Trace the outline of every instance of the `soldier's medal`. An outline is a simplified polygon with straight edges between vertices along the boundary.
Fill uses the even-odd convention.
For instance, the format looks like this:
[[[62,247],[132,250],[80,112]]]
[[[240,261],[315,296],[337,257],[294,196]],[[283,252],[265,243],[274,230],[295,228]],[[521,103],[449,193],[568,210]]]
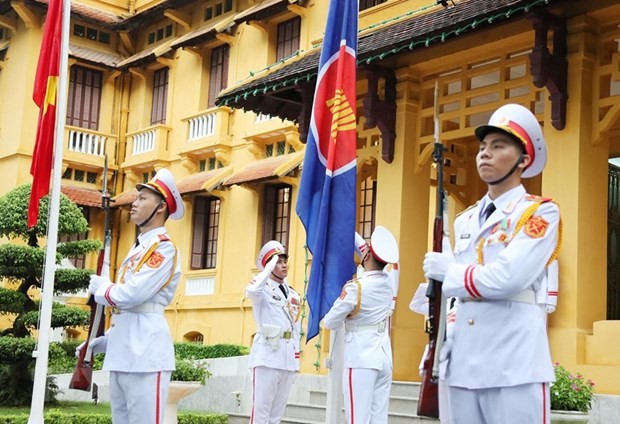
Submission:
[[[165,258],[162,254],[157,252],[153,252],[146,263],[147,266],[151,268],[159,268],[163,262]]]
[[[339,297],[340,300],[344,300],[347,294],[347,292],[345,288],[343,286],[343,288]]]
[[[525,234],[532,238],[542,238],[545,234],[549,224],[542,216],[534,216],[529,219],[525,225],[524,230]]]

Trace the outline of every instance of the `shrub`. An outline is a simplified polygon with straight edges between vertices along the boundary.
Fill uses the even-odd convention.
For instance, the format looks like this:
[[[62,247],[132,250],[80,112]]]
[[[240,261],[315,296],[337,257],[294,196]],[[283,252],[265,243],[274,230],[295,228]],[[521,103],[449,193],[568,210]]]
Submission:
[[[190,359],[176,359],[176,370],[172,372],[171,379],[173,381],[199,381],[203,386],[206,382],[206,379],[210,377],[211,373],[209,372],[207,364],[202,364]]]
[[[112,424],[112,416],[101,414],[64,413],[60,410],[53,410],[46,413],[44,418],[46,424]],[[178,424],[228,424],[228,416],[224,414],[210,413],[206,414],[190,413],[178,413]],[[5,415],[0,418],[0,424],[27,424],[28,420],[28,415]]]
[[[204,359],[228,357],[247,355],[250,349],[244,346],[229,344],[203,345],[195,343],[175,343],[175,348],[176,356],[181,358],[196,359]]]
[[[556,378],[556,382],[551,387],[551,410],[557,410],[574,411],[589,412],[591,408],[593,399],[593,388],[595,384],[591,379],[585,380],[583,376],[579,373],[574,375],[558,363],[554,363],[554,369]]]

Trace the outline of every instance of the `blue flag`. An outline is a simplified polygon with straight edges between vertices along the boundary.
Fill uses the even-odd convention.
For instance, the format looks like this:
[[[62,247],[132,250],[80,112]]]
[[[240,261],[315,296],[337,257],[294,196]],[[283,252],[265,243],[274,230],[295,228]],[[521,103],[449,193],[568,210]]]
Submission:
[[[307,342],[319,333],[319,322],[329,310],[340,294],[343,286],[355,272],[355,265],[353,260],[356,211],[356,72],[358,5],[357,0],[331,0],[319,66],[317,82],[296,210],[306,230],[308,247],[312,254],[312,265],[306,294],[310,310],[307,337]]]

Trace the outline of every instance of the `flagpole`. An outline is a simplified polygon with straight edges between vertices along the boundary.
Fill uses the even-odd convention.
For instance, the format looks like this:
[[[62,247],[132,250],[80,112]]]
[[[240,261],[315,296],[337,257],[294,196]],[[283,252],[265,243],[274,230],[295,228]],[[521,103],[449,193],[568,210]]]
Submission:
[[[343,404],[343,399],[342,395],[343,385],[344,361],[344,325],[341,328],[330,331],[330,356],[328,360],[327,366],[329,370],[327,380],[326,424],[338,424],[341,420]]]
[[[57,95],[57,103],[55,124],[55,143],[53,164],[52,183],[49,206],[47,240],[44,271],[40,298],[39,327],[37,347],[33,354],[36,360],[31,406],[28,424],[40,424],[44,422],[44,404],[47,385],[47,378],[53,295],[54,291],[55,265],[58,233],[61,177],[64,136],[64,122],[67,106],[67,85],[69,34],[71,0],[62,0],[62,30],[59,69],[59,80]]]

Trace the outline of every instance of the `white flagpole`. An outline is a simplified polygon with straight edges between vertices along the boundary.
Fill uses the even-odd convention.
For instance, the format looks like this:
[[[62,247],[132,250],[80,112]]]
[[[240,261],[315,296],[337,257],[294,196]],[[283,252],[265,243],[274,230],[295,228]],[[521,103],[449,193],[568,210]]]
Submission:
[[[59,65],[59,82],[57,96],[54,154],[52,173],[52,186],[50,196],[47,239],[44,273],[40,298],[41,305],[40,309],[39,328],[37,347],[33,354],[36,360],[32,399],[28,424],[40,424],[44,422],[44,403],[47,384],[47,377],[53,294],[54,290],[55,268],[59,218],[60,192],[64,135],[64,123],[67,106],[67,86],[69,31],[71,4],[71,0],[63,0],[60,60]]]
[[[329,369],[327,381],[326,420],[326,424],[338,424],[341,420],[343,404],[343,394],[342,390],[344,366],[344,335],[345,329],[343,324],[341,328],[330,331],[330,356],[327,360],[327,368]]]

